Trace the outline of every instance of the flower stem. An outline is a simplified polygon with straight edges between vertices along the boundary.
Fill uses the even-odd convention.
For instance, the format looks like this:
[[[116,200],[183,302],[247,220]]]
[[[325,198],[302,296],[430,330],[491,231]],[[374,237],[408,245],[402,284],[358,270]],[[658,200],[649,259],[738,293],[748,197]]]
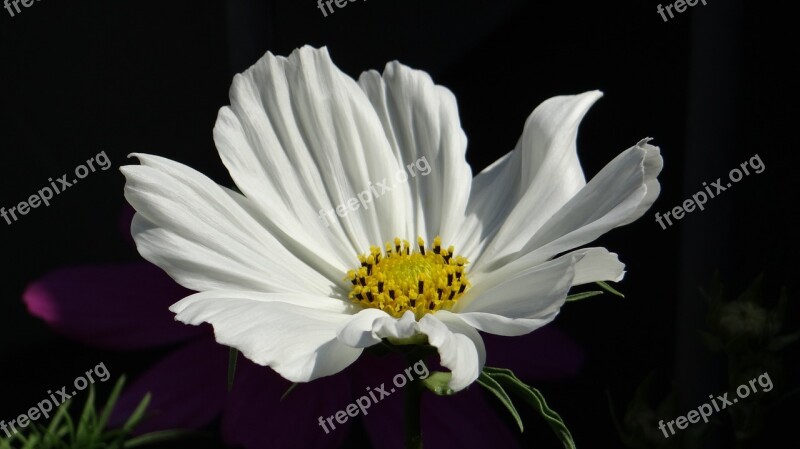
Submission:
[[[404,398],[404,420],[406,449],[422,449],[421,420],[420,412],[421,398],[424,389],[419,379],[415,378],[405,387]],[[420,359],[414,350],[408,356],[409,366],[414,364]]]

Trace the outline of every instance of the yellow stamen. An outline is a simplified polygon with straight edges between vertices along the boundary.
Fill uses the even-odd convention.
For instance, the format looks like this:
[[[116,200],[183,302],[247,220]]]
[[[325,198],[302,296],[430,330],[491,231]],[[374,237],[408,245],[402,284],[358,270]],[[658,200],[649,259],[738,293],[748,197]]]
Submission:
[[[391,242],[386,242],[383,253],[380,247],[372,246],[367,254],[359,255],[360,266],[347,272],[345,280],[351,282],[352,286],[349,297],[352,301],[365,307],[381,309],[393,316],[400,317],[408,310],[412,311],[418,319],[437,310],[449,310],[470,286],[465,270],[469,260],[463,257],[454,255],[454,246],[442,248],[441,238],[437,236],[430,248],[426,248],[424,241],[420,236],[417,240],[417,248],[413,248],[409,241],[396,238]]]

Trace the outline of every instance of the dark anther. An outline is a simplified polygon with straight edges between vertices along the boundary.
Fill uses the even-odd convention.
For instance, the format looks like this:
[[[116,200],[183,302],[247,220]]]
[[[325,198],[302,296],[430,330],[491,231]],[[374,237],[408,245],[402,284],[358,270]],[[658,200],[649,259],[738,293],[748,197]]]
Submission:
[[[465,291],[466,285],[467,284],[461,284],[460,288],[459,289],[459,293],[463,293]]]
[[[422,280],[421,279],[418,283],[418,293],[421,294],[423,293],[424,289],[424,281]]]
[[[368,291],[367,294],[367,296],[369,300],[369,302],[373,302],[374,298],[373,299],[373,295],[371,291]]]
[[[384,282],[383,281],[379,281],[378,284],[378,289],[379,293],[383,293],[384,286]]]

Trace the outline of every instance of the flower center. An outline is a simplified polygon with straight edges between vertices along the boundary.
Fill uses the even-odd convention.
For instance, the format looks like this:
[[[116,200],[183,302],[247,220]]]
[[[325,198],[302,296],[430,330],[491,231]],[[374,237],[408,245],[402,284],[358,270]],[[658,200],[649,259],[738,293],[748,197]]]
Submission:
[[[370,253],[359,255],[361,266],[357,269],[348,271],[347,277],[353,285],[348,297],[353,301],[365,307],[380,309],[395,317],[400,317],[408,310],[412,311],[418,319],[427,313],[442,309],[449,310],[470,285],[465,272],[468,260],[461,256],[455,256],[453,245],[446,249],[441,247],[441,238],[437,236],[431,248],[426,249],[424,240],[419,236],[417,248],[412,249],[408,241],[395,238],[393,246],[389,241],[385,245],[385,252],[375,246],[370,247]]]

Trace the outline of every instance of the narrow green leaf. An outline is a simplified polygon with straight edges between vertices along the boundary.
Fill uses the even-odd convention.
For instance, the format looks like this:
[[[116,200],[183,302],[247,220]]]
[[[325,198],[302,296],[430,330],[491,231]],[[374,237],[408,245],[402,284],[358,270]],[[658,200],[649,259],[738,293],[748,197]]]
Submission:
[[[122,430],[127,432],[131,432],[135,428],[143,418],[151,399],[151,394],[147,393],[123,426]]]
[[[566,449],[575,449],[575,444],[571,434],[559,414],[548,407],[543,395],[537,390],[527,385],[515,376],[510,370],[499,368],[486,367],[483,371],[510,391],[520,397],[537,410],[557,435]]]
[[[567,296],[566,302],[571,302],[580,300],[600,295],[604,293],[603,291],[589,291],[587,292],[583,292]]]
[[[604,290],[614,295],[618,296],[622,298],[626,297],[607,283],[602,281],[599,281],[595,283],[598,285]]]
[[[38,436],[34,434],[26,441],[24,445],[21,449],[36,449],[39,441],[39,437]]]
[[[65,422],[61,430],[63,436],[69,435],[69,441],[74,444],[76,441],[75,430],[75,426],[73,421],[69,414],[70,413],[64,413],[63,418]],[[68,407],[71,403],[71,399],[64,404],[64,407]]]
[[[430,374],[429,376],[422,380],[423,385],[430,391],[439,396],[449,396],[455,393],[450,387],[449,385],[452,375],[450,372],[439,372],[437,371]]]
[[[95,433],[96,437],[100,436],[105,428],[111,415],[124,385],[126,381],[126,377],[124,375],[119,378],[103,408],[95,428]]]
[[[189,431],[177,430],[163,430],[142,435],[132,438],[123,444],[123,448],[133,448],[150,444],[158,443],[175,440],[186,436],[193,433]]]
[[[521,432],[524,431],[523,423],[511,399],[501,385],[486,372],[482,372],[477,380],[479,384],[491,392],[508,410],[514,418]]]
[[[76,434],[77,440],[86,444],[91,441],[92,435],[90,434],[93,423],[96,417],[95,406],[94,407],[95,395],[94,386],[92,385],[89,390],[89,394],[78,422],[78,426]]]
[[[229,392],[231,391],[233,386],[239,352],[236,348],[230,347],[229,350],[228,377],[227,375],[227,388]]]
[[[67,413],[69,408],[70,402],[68,402],[58,407],[58,408],[50,424],[47,429],[46,434],[52,434],[57,435],[56,430]]]
[[[295,382],[284,392],[280,399],[281,401],[293,391],[299,384],[300,383]]]

